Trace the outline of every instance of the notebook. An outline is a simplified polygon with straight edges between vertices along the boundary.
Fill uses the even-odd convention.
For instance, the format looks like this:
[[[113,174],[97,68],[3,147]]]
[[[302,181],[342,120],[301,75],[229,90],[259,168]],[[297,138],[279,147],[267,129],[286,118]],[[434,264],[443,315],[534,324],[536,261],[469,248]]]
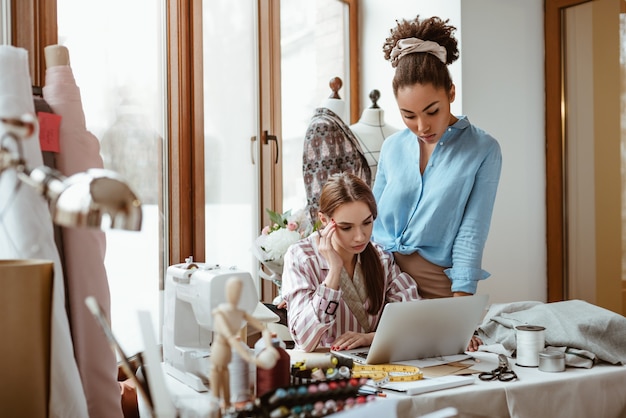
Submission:
[[[469,296],[421,300],[391,303],[386,304],[370,347],[362,347],[350,350],[332,351],[336,355],[347,357],[360,364],[381,364],[463,354],[484,313],[489,295],[473,295]]]
[[[413,395],[451,388],[472,384],[476,381],[474,376],[447,375],[443,376],[430,378],[426,377],[420,380],[408,382],[389,382],[381,386],[385,389],[408,395]]]

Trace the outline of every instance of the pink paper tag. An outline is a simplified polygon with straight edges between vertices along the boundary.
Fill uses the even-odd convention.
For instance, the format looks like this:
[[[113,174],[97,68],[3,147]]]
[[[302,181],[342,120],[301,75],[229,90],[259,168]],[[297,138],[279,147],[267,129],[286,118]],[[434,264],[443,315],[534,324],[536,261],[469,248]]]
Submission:
[[[39,133],[40,146],[42,151],[60,152],[60,142],[59,138],[60,130],[60,125],[62,117],[59,115],[46,112],[37,112],[40,130]]]

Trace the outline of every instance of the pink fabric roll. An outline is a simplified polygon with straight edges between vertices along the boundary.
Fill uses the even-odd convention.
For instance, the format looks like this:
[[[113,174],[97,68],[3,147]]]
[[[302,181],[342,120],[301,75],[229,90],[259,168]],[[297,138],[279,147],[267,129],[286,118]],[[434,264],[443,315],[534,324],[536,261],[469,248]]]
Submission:
[[[51,355],[49,417],[85,418],[88,409],[76,362],[72,352],[72,343],[69,324],[65,308],[65,291],[63,279],[63,269],[55,242],[51,219],[47,203],[34,189],[25,186],[15,189],[17,181],[14,171],[8,170],[0,175],[0,203],[2,214],[0,221],[0,259],[45,259],[55,261],[54,274],[53,305],[51,323]],[[32,84],[28,68],[28,52],[24,49],[0,44],[0,117],[18,117],[25,113],[34,114],[34,105],[31,88]],[[22,141],[23,155],[29,168],[41,166],[43,161],[37,130],[31,137]],[[4,135],[4,129],[0,126],[0,136]]]
[[[85,304],[85,297],[94,296],[110,321],[110,292],[104,262],[106,242],[104,232],[94,229],[64,228],[63,233],[65,266],[70,310],[70,321],[75,353],[88,405],[90,418],[105,417],[123,417],[119,385],[117,381],[117,363],[116,358],[103,332]],[[60,152],[57,158],[57,169],[67,176],[93,168],[103,168],[103,163],[100,153],[100,144],[97,138],[87,130],[80,93],[69,65],[52,66],[47,69],[43,96],[54,112],[62,117],[60,128]]]

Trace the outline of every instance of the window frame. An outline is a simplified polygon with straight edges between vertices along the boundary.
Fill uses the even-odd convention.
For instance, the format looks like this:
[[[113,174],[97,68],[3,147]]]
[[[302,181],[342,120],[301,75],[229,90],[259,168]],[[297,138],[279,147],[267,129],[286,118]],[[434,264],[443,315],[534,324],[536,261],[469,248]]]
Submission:
[[[165,192],[167,196],[164,209],[168,225],[165,232],[166,252],[164,261],[169,264],[179,263],[187,257],[192,256],[198,260],[204,260],[204,209],[203,146],[203,90],[196,87],[202,85],[202,49],[201,0],[167,0],[166,5],[167,81],[166,130],[167,136],[165,153],[169,167],[165,175]],[[45,64],[44,47],[58,43],[57,0],[11,0],[11,45],[29,50],[29,67],[33,85],[43,86],[45,80]]]
[[[48,45],[58,44],[57,13],[57,0],[11,0],[10,6],[11,38],[11,45],[29,50],[29,69],[33,85],[42,86],[45,80],[45,63],[44,48]]]
[[[181,262],[190,256],[199,261],[205,260],[205,219],[204,156],[202,28],[202,0],[166,0],[166,81],[166,135],[164,152],[168,167],[164,175],[164,212],[167,225],[164,232],[165,251],[162,269]],[[45,80],[45,62],[44,47],[58,43],[57,0],[10,0],[11,44],[29,50],[29,67],[33,85],[43,86]],[[257,139],[263,131],[274,132],[280,139],[280,48],[270,44],[280,39],[279,28],[280,17],[279,0],[257,0],[259,18],[260,90],[260,129]],[[351,123],[358,121],[361,113],[360,101],[358,0],[337,0],[348,5],[349,14],[350,116]],[[268,151],[260,153],[264,168],[259,181],[261,192],[260,208],[272,208],[277,211],[282,211],[282,164],[273,164],[275,151],[267,147]],[[264,280],[260,300],[271,300],[275,295],[275,288]],[[258,215],[262,225],[269,221],[267,213],[262,209]],[[159,285],[163,290],[164,274],[160,274]]]
[[[545,4],[544,24],[545,34],[545,50],[552,52],[545,56],[546,156],[546,234],[547,256],[547,302],[552,302],[564,300],[566,296],[566,284],[567,276],[566,265],[567,261],[565,227],[566,218],[564,200],[565,196],[564,183],[564,145],[565,135],[564,116],[562,104],[564,97],[564,59],[561,39],[563,31],[563,14],[565,9],[592,0],[547,0]]]
[[[168,164],[166,193],[167,197],[165,212],[168,222],[166,242],[169,249],[166,259],[170,265],[180,263],[190,256],[197,260],[205,260],[205,239],[204,152],[202,39],[202,0],[167,0],[167,7],[167,93],[167,160]]]

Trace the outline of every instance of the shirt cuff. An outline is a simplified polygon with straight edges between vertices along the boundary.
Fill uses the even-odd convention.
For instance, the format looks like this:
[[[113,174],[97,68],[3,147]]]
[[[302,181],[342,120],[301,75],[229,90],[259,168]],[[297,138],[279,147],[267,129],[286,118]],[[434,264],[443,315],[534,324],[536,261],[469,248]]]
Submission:
[[[341,298],[341,290],[337,290],[329,288],[323,285],[318,286],[319,305],[320,319],[324,316],[329,316],[334,317],[334,316],[339,305],[339,302]]]
[[[475,294],[477,289],[478,281],[488,278],[491,274],[485,270],[467,267],[458,267],[456,268],[451,268],[444,270],[444,272],[452,282],[451,288],[452,292],[462,292]]]

